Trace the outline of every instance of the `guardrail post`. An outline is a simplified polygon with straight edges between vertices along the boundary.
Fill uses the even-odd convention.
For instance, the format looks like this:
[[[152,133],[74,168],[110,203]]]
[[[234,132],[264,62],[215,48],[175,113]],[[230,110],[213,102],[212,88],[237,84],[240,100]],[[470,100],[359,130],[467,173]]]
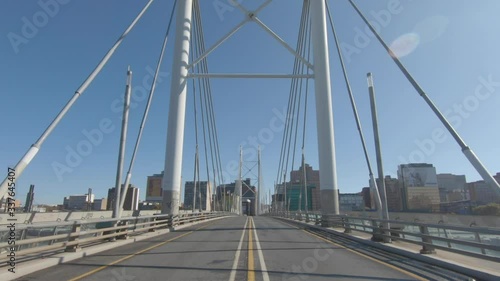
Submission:
[[[478,243],[482,243],[479,233],[479,232],[476,231],[475,234],[475,239]],[[484,255],[486,255],[486,251],[484,247],[483,249],[481,246],[481,253]]]
[[[324,227],[329,227],[331,226],[330,219],[330,215],[323,214],[321,217],[321,226]]]
[[[57,227],[58,226],[54,227],[52,234],[52,236],[55,236],[57,233]],[[51,245],[56,241],[54,240],[50,240],[49,243],[49,245]]]
[[[432,244],[432,240],[430,237],[426,237],[429,235],[428,227],[424,225],[420,225],[422,226],[419,226],[420,232],[422,235],[427,235],[422,237],[422,242],[424,243],[422,248],[420,251],[421,254],[434,254],[436,253],[435,248],[430,244]]]
[[[20,239],[18,240],[22,240],[26,239],[28,229],[27,228],[23,230],[21,230]],[[17,251],[19,251],[24,247],[22,246],[27,246],[25,245],[21,245],[17,246]]]
[[[320,225],[323,227],[328,227],[329,225],[328,220],[328,218],[329,220],[328,215],[323,214],[322,216],[321,214],[320,221]]]
[[[442,229],[443,229],[444,236],[447,240],[447,244],[448,248],[452,248],[451,242],[449,241],[449,237],[447,229],[443,227]],[[438,231],[438,235],[439,233],[439,228],[437,229]]]
[[[345,218],[342,218],[344,229],[345,227],[344,233],[352,233],[352,230],[350,226],[349,219],[347,217],[343,217]]]
[[[81,228],[81,224],[79,222],[75,222],[72,227],[72,229],[71,234],[76,233],[77,235],[69,237],[68,242],[78,241],[80,233]],[[66,247],[65,252],[76,252],[80,250],[79,244],[75,244]]]
[[[168,221],[168,227],[174,227],[175,219],[173,215],[169,215],[167,219]]]
[[[381,225],[378,224],[377,220],[373,220],[375,219],[371,220],[372,230],[372,234],[371,241],[379,242],[383,242],[383,235],[382,237],[383,232],[381,228]]]
[[[156,217],[154,217],[150,219],[150,222],[152,222],[150,225],[150,227],[155,227],[156,225]],[[151,228],[147,231],[150,232],[155,232],[156,230],[155,228]]]
[[[121,229],[117,230],[117,234],[118,233],[124,232],[124,234],[117,236],[116,239],[123,240],[128,238],[127,232],[127,228],[123,228],[125,229]],[[119,226],[126,226],[128,225],[128,221],[121,221],[116,225]]]

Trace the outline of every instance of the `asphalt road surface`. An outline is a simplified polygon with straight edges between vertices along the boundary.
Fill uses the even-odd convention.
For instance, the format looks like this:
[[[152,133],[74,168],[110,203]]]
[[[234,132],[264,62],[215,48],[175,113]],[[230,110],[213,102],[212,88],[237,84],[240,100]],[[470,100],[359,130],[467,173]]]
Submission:
[[[189,228],[165,234],[146,240],[126,245],[107,251],[53,267],[19,278],[18,280],[107,280],[113,281],[156,280],[172,280],[176,281],[195,280],[205,281],[216,280],[259,280],[263,281],[274,280],[291,281],[316,280],[463,280],[462,276],[427,265],[422,265],[398,256],[373,253],[362,250],[363,246],[337,241],[333,242],[283,221],[268,217],[245,217],[230,217],[193,226]]]

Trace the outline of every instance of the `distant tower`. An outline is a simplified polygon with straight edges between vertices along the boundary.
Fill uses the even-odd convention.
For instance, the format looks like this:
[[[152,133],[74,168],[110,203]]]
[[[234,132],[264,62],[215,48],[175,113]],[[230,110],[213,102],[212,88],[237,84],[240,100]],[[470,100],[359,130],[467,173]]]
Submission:
[[[91,211],[92,209],[92,188],[90,188],[88,189],[87,204],[87,211]]]
[[[28,193],[27,194],[25,203],[24,212],[31,212],[32,210],[33,203],[34,197],[34,185],[30,185],[30,188]]]

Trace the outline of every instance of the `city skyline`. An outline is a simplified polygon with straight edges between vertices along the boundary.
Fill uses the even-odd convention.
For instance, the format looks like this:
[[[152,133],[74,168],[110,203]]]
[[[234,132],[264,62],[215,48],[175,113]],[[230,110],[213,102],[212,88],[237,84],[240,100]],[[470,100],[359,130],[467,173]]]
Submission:
[[[436,183],[436,187],[439,183],[439,176],[441,175],[464,176],[466,180],[467,185],[479,182],[484,182],[482,179],[478,180],[468,180],[466,175],[462,175],[451,172],[444,172],[440,173],[436,172],[436,176],[438,176],[438,182]],[[149,202],[158,203],[159,201],[155,200],[153,195],[153,199],[149,201],[147,199],[147,183],[143,190],[145,190],[144,195],[139,196],[139,202]],[[361,194],[366,186],[366,184],[361,186],[357,189],[353,189],[353,191],[343,192],[341,188],[339,190],[340,193],[347,194]],[[106,188],[106,194],[101,196],[94,192],[91,194],[97,199],[108,199],[108,202],[110,202],[109,198],[106,196],[109,190]],[[36,197],[35,198],[34,205],[60,205],[60,202],[55,203],[37,202]],[[185,185],[183,185],[181,195],[181,202],[184,203],[185,201]],[[387,177],[398,180],[397,170],[395,176],[386,173],[384,176],[384,180]],[[294,176],[298,177],[301,171],[299,166],[299,169],[290,171],[290,173],[298,173]],[[64,195],[67,196],[71,196],[86,195],[86,193],[75,193]],[[155,176],[162,175],[161,171],[160,173],[153,173],[147,177],[148,179]],[[431,163],[409,163],[405,164],[399,164],[401,165],[424,164],[434,165]],[[500,171],[491,175],[496,178],[500,179]],[[229,185],[233,184],[234,186],[234,181],[221,184],[217,186]],[[20,200],[22,206],[24,206],[24,200],[23,202],[20,196],[17,200]],[[131,186],[141,189],[141,187],[131,183]],[[315,168],[306,163],[305,163],[307,168]],[[217,194],[217,189],[215,186],[216,191],[212,194]],[[274,189],[270,194],[274,195]],[[200,182],[207,183],[201,179]],[[377,184],[379,185],[378,177],[377,180]],[[289,180],[293,180],[291,176]],[[369,181],[368,177],[365,181]],[[91,189],[94,191],[96,189]],[[266,197],[268,194],[266,192]]]

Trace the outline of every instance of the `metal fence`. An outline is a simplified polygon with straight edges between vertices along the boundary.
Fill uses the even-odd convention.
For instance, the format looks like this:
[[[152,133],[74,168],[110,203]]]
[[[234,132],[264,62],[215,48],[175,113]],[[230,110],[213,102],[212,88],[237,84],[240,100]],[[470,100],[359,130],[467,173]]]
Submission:
[[[10,259],[6,252],[14,252],[18,260],[23,257],[28,257],[33,254],[40,253],[46,253],[62,251],[71,252],[77,251],[80,248],[91,244],[108,242],[147,232],[152,232],[157,229],[174,227],[185,224],[219,217],[231,215],[231,213],[221,212],[204,212],[200,213],[185,213],[174,216],[168,215],[139,216],[116,219],[81,220],[69,222],[61,222],[34,224],[17,224],[14,231],[4,226],[0,231],[0,262]]]
[[[344,228],[344,233],[350,233],[353,231],[368,233],[372,235],[372,240],[381,241],[384,237],[388,237],[393,240],[407,242],[421,246],[420,254],[430,254],[435,253],[436,249],[444,250],[469,256],[500,262],[500,228],[495,228],[477,227],[473,226],[467,227],[442,224],[434,224],[393,220],[387,220],[339,215],[325,215],[316,213],[284,212],[272,214],[273,215],[298,220],[311,221],[315,223],[330,226],[335,226]],[[388,223],[390,225],[389,229],[383,227]]]

